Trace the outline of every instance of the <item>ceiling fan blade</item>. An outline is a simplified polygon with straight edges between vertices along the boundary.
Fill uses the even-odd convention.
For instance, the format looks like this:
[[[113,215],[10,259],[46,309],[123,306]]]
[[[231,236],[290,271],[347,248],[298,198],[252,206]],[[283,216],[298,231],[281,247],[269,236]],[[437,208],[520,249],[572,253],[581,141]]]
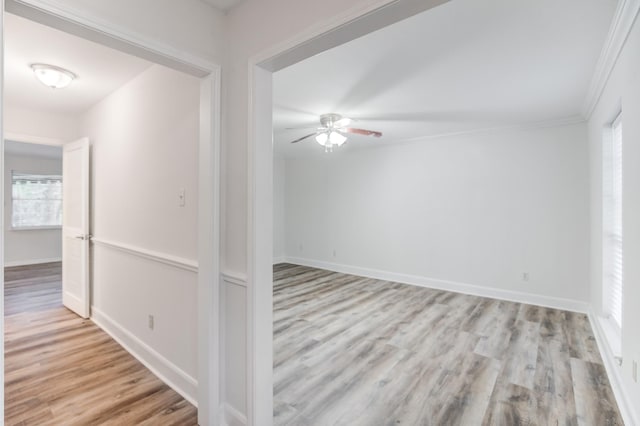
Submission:
[[[369,130],[354,128],[342,128],[344,129],[339,129],[344,132],[362,135],[368,136],[381,137],[383,133],[376,131]]]
[[[317,134],[317,132],[313,132],[300,138],[293,141],[290,143],[297,143],[308,138],[313,136]]]

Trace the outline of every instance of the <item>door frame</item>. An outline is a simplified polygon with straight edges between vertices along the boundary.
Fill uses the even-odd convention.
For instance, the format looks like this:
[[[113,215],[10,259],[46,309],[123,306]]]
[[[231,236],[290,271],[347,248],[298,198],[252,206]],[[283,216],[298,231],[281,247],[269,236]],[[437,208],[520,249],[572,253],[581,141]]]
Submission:
[[[267,50],[249,58],[248,139],[248,164],[247,277],[248,288],[247,301],[247,419],[249,425],[272,425],[273,409],[273,274],[272,270],[273,260],[273,179],[272,78],[273,73],[322,52],[442,4],[451,0],[374,0],[359,8],[351,9]]]
[[[46,0],[0,0],[2,11],[0,26],[0,73],[4,72],[4,44],[2,23],[6,11],[66,32],[192,75],[200,79],[200,106],[198,196],[198,354],[198,424],[218,424],[220,403],[219,384],[219,339],[219,311],[220,183],[220,129],[221,69],[220,65],[203,58],[179,50],[138,33],[113,26],[79,9],[58,5]],[[0,367],[0,416],[4,417],[4,337],[0,342],[0,349],[3,355]],[[0,174],[1,200],[4,201],[4,138],[0,136]],[[0,296],[0,327],[4,329],[4,298]],[[0,268],[4,269],[4,249],[0,243]],[[0,79],[0,111],[2,107],[3,91],[3,79]],[[26,141],[42,139],[21,135],[12,135]],[[4,242],[4,229],[0,225],[0,240]],[[4,292],[4,277],[0,276],[0,286]],[[0,117],[0,135],[3,135],[3,123]],[[0,216],[4,224],[3,209]]]

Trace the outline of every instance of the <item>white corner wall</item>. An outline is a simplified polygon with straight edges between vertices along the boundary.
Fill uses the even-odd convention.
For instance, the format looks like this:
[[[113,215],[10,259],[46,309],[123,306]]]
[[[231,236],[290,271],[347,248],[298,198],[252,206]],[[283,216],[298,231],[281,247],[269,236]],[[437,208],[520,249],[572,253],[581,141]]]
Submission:
[[[558,127],[453,136],[350,152],[337,150],[328,155],[318,150],[318,156],[286,159],[286,255],[292,262],[436,287],[580,310],[585,310],[589,295],[588,280],[589,232],[588,201],[588,157],[586,127],[584,123]],[[529,281],[523,280],[523,273],[529,273]]]
[[[285,158],[281,156],[275,156],[274,160],[273,177],[273,198],[274,210],[273,217],[274,221],[273,228],[274,250],[274,264],[279,260],[283,260],[285,256],[285,188],[286,162]]]
[[[62,243],[60,229],[28,230],[11,230],[11,211],[12,207],[11,200],[11,175],[12,171],[31,173],[52,174],[62,174],[62,160],[35,156],[25,156],[5,153],[4,163],[4,189],[6,196],[4,208],[5,226],[4,249],[4,256],[5,266],[14,266],[57,261],[61,261]]]
[[[83,118],[83,130],[92,143],[92,231],[93,237],[92,317],[100,325],[191,401],[195,403],[197,388],[197,225],[198,198],[199,79],[160,66],[154,65],[90,109]],[[182,189],[185,194],[185,205],[180,207],[179,194]],[[154,316],[154,329],[148,326],[148,315]]]
[[[588,123],[589,132],[591,197],[591,272],[590,276],[592,309],[596,317],[603,313],[602,259],[602,151],[603,131],[613,120],[618,112],[622,111],[623,129],[623,234],[624,280],[622,341],[622,366],[618,367],[614,361],[610,360],[616,377],[620,386],[618,395],[623,396],[626,407],[636,424],[640,424],[640,385],[632,380],[632,361],[640,362],[640,337],[637,326],[640,322],[640,263],[636,260],[640,258],[640,167],[638,166],[640,158],[640,26],[636,20],[604,90]]]

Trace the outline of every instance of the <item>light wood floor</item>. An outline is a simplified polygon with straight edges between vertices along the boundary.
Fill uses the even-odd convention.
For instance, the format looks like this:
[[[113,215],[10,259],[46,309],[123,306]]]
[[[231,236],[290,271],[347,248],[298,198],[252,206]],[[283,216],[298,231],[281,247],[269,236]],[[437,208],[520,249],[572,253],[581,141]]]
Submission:
[[[501,425],[585,425],[602,426],[623,424],[587,318],[581,314],[410,286],[285,264],[274,266],[274,369],[275,425],[351,425]]]
[[[26,267],[6,268],[5,274],[5,424],[10,425],[159,425],[197,425],[197,413],[195,408],[156,377],[89,320],[83,320],[61,305],[61,265],[56,263]]]

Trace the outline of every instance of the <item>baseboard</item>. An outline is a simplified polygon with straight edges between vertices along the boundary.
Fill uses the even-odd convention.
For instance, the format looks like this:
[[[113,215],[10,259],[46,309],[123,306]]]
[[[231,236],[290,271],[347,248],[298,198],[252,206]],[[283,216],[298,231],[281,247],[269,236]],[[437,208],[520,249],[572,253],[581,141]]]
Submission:
[[[589,318],[591,325],[611,386],[624,422],[627,425],[640,425],[639,416],[634,407],[625,389],[621,368],[616,361],[613,353],[596,314],[591,309],[589,312]]]
[[[282,263],[286,263],[287,259],[285,256],[277,256],[279,257],[274,257],[273,262],[274,266],[276,264]]]
[[[91,320],[123,347],[128,352],[149,369],[152,373],[182,396],[193,405],[197,407],[197,380],[192,377],[168,360],[133,334],[100,310],[92,306],[91,311]]]
[[[63,305],[83,317],[87,314],[86,309],[85,301],[70,293],[66,291],[63,291],[62,296]]]
[[[534,305],[582,313],[589,313],[589,306],[587,302],[507,290],[487,287],[471,284],[398,273],[327,262],[301,258],[289,257],[284,260],[289,263],[318,268],[343,273],[413,285],[423,287],[471,295]]]
[[[7,267],[23,266],[50,263],[59,262],[63,261],[61,257],[56,258],[34,259],[25,260],[11,261],[5,261],[4,266]]]
[[[224,402],[220,408],[222,416],[221,422],[222,426],[247,426],[247,421],[246,416],[244,415],[238,410],[229,404]]]

